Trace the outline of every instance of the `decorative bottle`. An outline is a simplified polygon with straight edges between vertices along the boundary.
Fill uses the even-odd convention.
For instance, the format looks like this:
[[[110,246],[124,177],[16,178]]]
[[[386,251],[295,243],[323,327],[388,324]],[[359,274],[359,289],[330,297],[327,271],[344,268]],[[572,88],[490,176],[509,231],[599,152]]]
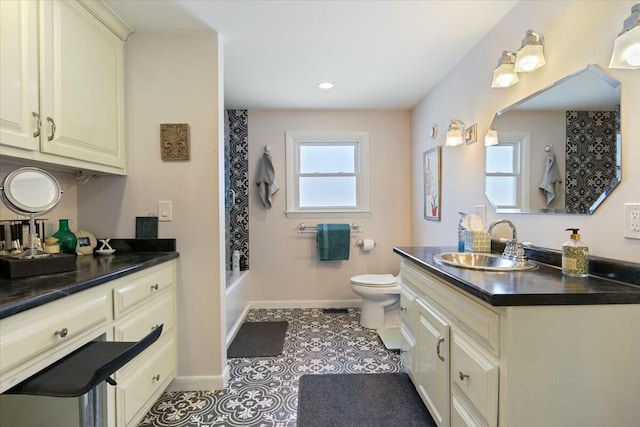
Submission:
[[[569,228],[565,231],[572,231],[569,241],[565,242],[562,247],[562,272],[566,275],[576,277],[586,277],[589,273],[589,253],[588,246],[580,240],[580,234],[578,234],[579,229],[575,228]]]
[[[52,235],[58,239],[61,252],[71,254],[75,254],[76,250],[77,242],[77,238],[75,234],[69,229],[68,219],[59,219],[59,228],[57,232]]]

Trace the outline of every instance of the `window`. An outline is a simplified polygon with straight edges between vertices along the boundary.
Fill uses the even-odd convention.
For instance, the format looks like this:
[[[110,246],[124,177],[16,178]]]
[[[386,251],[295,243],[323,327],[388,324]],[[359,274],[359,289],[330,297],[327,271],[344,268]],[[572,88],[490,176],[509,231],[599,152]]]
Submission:
[[[361,216],[369,214],[368,140],[368,134],[360,132],[355,133],[287,132],[286,137],[287,183],[287,216],[292,217],[315,217],[336,214],[335,216]]]
[[[504,132],[500,134],[500,145],[488,146],[485,151],[485,190],[494,207],[504,209],[517,208],[522,209],[530,206],[524,201],[528,200],[529,192],[525,187],[523,177],[527,173],[521,160],[528,157],[528,135]]]

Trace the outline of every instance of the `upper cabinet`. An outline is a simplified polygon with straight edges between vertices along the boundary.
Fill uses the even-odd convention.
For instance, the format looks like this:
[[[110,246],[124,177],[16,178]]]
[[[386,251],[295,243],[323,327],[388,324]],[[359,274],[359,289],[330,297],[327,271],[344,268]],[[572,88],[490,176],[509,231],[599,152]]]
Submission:
[[[118,174],[125,174],[124,89],[124,40],[132,31],[99,1],[50,1],[26,1],[0,1],[1,31],[1,65],[0,154],[4,157],[91,171]]]

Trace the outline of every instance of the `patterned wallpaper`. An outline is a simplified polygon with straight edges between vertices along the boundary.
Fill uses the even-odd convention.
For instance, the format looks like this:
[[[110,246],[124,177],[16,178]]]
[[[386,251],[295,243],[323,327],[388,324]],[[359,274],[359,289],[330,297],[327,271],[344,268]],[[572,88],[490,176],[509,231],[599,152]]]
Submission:
[[[618,111],[566,111],[566,213],[572,213],[585,214],[589,213],[589,209],[616,176],[616,135],[619,131]]]
[[[241,269],[249,269],[249,198],[248,175],[248,117],[247,110],[226,110],[225,131],[225,181],[226,195],[225,212],[226,226],[227,270],[231,270],[231,257],[234,250],[239,250],[241,255]]]

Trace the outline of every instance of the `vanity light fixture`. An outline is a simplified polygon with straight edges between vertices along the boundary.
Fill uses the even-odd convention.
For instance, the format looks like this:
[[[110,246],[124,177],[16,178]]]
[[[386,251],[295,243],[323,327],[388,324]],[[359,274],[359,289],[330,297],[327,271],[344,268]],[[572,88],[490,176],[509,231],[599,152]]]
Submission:
[[[491,128],[490,128],[487,133],[485,137],[485,146],[492,146],[497,145],[499,144],[498,133],[495,129]]]
[[[477,138],[477,125],[475,124],[468,128],[467,129],[463,121],[455,119],[452,119],[450,124],[449,129],[446,134],[445,146],[454,146],[461,145],[464,141],[467,144],[471,144],[476,142]]]
[[[518,82],[518,76],[515,70],[515,65],[514,60],[516,53],[508,51],[503,51],[502,55],[493,73],[492,88],[507,88]]]
[[[640,3],[633,5],[631,10],[631,14],[624,22],[622,31],[615,40],[614,47],[609,66],[609,68],[616,69],[640,69]]]
[[[521,47],[516,54],[515,67],[514,66],[515,72],[532,72],[545,65],[544,51],[544,38],[537,33],[531,30],[528,30],[522,42]]]
[[[333,88],[334,86],[334,84],[328,81],[324,81],[326,82],[320,82],[318,85],[319,88],[324,90],[328,90]]]

